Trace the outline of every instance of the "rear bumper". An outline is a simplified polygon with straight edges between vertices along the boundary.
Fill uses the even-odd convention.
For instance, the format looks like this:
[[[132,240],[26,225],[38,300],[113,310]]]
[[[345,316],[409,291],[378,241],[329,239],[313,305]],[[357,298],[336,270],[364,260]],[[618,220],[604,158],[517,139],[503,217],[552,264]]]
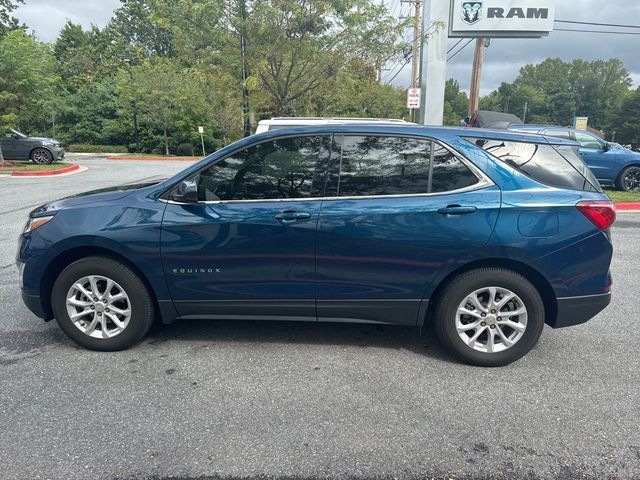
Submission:
[[[555,328],[559,328],[581,324],[586,322],[603,310],[611,302],[611,293],[604,293],[595,295],[559,298],[557,300],[557,314],[555,320],[548,322],[551,327]]]

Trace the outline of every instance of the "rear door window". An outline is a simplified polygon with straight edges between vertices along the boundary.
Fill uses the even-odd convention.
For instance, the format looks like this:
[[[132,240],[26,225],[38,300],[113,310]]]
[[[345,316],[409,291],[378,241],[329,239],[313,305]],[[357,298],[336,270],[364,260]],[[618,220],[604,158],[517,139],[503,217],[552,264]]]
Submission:
[[[442,146],[429,140],[396,136],[354,136],[337,136],[334,148],[338,162],[334,162],[327,194],[344,197],[359,196],[409,195],[444,192],[468,187],[480,182],[474,173],[459,159]],[[432,144],[434,160],[432,171],[430,164]]]
[[[550,186],[575,190],[592,191],[601,191],[601,187],[592,173],[580,158],[576,147],[533,143],[487,139],[467,138],[470,142],[482,148],[493,156],[508,164],[526,175],[539,182]]]

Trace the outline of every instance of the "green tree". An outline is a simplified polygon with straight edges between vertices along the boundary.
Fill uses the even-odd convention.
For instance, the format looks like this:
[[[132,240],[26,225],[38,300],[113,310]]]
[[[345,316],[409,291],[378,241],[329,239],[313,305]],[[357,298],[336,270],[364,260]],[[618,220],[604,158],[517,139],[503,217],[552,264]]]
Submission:
[[[625,144],[629,144],[636,148],[640,148],[640,86],[624,100],[621,106],[616,123],[616,137],[618,142]]]
[[[468,116],[468,110],[469,100],[468,95],[460,90],[459,84],[455,79],[450,79],[446,81],[445,90],[445,100],[444,121],[445,125],[452,125],[456,126],[460,124],[460,120]]]
[[[9,32],[0,41],[0,129],[25,127],[35,127],[47,123],[52,116],[54,99],[56,95],[55,87],[59,80],[55,74],[54,59],[48,46],[37,41],[20,28]],[[5,160],[0,152],[0,159]]]
[[[211,126],[211,131],[215,131],[219,135],[222,146],[242,136],[242,101],[239,90],[234,88],[235,81],[229,74],[222,71],[215,71],[210,73],[206,73],[199,78],[199,96],[202,100],[202,107],[206,125]]]
[[[178,67],[167,59],[158,58],[154,60],[146,60],[139,66],[132,67],[131,73],[121,70],[118,77],[118,89],[119,97],[125,111],[135,102],[141,117],[141,122],[160,132],[163,142],[165,154],[170,155],[170,133],[178,127],[178,123],[181,119],[193,118],[192,114],[198,109],[198,85],[192,72]]]
[[[20,24],[19,20],[11,15],[13,11],[17,8],[19,4],[24,4],[24,0],[0,0],[0,37],[2,37],[12,30],[25,27]]]
[[[525,65],[513,83],[502,83],[498,90],[481,99],[481,108],[485,109],[509,112],[521,117],[527,104],[527,122],[570,125],[574,116],[587,116],[591,126],[608,131],[614,130],[618,111],[627,95],[632,82],[628,72],[620,60],[616,59],[592,61],[576,60],[572,62],[565,62],[558,58],[550,58],[536,65]]]
[[[374,77],[374,65],[382,58],[388,58],[400,54],[406,45],[400,38],[407,22],[394,19],[383,4],[376,4],[361,0],[255,0],[247,18],[248,52],[256,87],[264,89],[270,97],[272,113],[276,115],[296,114],[303,109],[309,95],[323,85],[335,78],[339,72],[356,60],[370,66],[371,76]]]

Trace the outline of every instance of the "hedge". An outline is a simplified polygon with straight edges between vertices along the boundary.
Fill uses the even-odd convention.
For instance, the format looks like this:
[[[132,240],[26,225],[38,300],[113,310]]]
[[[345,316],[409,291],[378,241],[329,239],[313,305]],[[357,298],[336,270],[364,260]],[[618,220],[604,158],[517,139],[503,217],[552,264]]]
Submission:
[[[125,145],[102,145],[80,144],[71,144],[66,147],[66,151],[70,152],[79,153],[128,153],[128,147]]]

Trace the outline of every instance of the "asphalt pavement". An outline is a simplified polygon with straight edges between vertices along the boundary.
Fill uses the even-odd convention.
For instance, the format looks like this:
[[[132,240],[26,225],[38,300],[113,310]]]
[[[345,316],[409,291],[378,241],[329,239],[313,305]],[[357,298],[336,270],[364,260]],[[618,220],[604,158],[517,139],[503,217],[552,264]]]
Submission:
[[[65,338],[54,322],[45,323],[32,315],[21,303],[14,261],[18,235],[31,208],[55,198],[91,189],[170,175],[187,166],[184,162],[127,162],[84,157],[73,159],[90,169],[73,176],[39,178],[0,178],[0,479],[305,479],[328,478],[361,479],[548,479],[640,479],[640,359],[637,333],[640,274],[640,214],[620,214],[614,230],[614,296],[611,306],[585,325],[555,331],[546,327],[538,346],[523,359],[504,368],[484,369],[459,364],[441,350],[431,331],[419,337],[414,329],[386,326],[216,321],[182,321],[170,326],[156,326],[142,344],[121,353],[86,352]]]

